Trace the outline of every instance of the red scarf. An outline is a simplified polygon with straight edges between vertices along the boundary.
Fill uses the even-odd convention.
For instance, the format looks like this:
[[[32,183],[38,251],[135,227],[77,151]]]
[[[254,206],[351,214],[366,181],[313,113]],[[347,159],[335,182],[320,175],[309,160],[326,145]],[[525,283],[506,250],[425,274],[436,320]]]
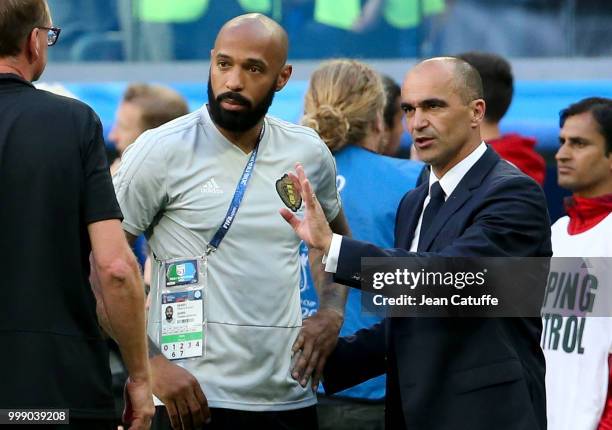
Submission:
[[[587,198],[575,196],[566,198],[564,202],[566,211],[570,219],[568,226],[568,234],[573,235],[582,233],[590,229],[596,225],[609,215],[612,210],[612,194],[608,194],[603,196],[592,198]]]

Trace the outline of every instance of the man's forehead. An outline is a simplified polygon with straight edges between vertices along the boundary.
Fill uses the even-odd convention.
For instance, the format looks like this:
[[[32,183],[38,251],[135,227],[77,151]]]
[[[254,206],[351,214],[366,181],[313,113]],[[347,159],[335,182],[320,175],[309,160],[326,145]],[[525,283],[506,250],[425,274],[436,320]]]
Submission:
[[[271,31],[264,26],[250,25],[236,25],[223,28],[216,39],[214,50],[216,55],[223,55],[238,59],[257,59],[268,63],[279,61],[283,54],[282,52],[283,48],[282,43],[277,34]]]
[[[594,133],[601,134],[598,125],[590,112],[586,112],[570,116],[566,120],[560,132],[561,134],[576,137],[583,135],[591,135]]]
[[[436,99],[446,100],[452,98],[457,92],[451,79],[444,79],[440,77],[434,77],[426,75],[412,75],[408,74],[404,80],[401,90],[402,101],[410,103],[418,103],[425,100]]]

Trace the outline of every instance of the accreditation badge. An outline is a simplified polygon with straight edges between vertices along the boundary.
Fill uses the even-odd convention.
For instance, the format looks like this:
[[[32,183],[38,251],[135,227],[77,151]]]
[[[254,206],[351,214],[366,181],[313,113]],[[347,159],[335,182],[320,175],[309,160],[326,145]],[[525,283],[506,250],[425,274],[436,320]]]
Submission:
[[[179,360],[200,357],[205,355],[206,320],[206,287],[207,269],[205,257],[165,260],[161,263],[159,281],[160,307],[159,311],[161,320],[159,338],[160,342],[159,347],[166,358],[170,360]]]

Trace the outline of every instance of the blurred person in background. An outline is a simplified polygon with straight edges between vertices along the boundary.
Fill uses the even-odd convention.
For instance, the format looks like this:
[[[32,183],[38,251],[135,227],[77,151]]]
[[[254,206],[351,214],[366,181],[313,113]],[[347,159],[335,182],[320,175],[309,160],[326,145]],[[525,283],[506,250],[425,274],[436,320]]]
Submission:
[[[352,31],[352,27],[359,19],[362,9],[361,0],[313,0],[312,15],[304,26],[302,35],[292,50],[292,54],[299,58],[326,58],[342,56],[356,56],[359,48],[355,43],[355,35]]]
[[[327,58],[331,56],[365,56],[375,58],[408,57],[412,58],[421,56],[423,49],[430,51],[431,42],[435,33],[437,18],[442,16],[445,9],[445,0],[315,0],[312,20],[304,29],[305,35],[302,40],[301,55],[310,58]],[[325,41],[334,40],[332,44]]]
[[[381,78],[372,68],[361,62],[344,59],[337,59],[322,64],[312,75],[305,98],[303,124],[314,129],[319,134],[333,154],[337,164],[337,181],[349,227],[354,237],[386,247],[393,246],[396,210],[402,197],[413,188],[423,164],[414,161],[391,158],[381,154],[387,145],[388,131],[384,120],[386,103],[385,90]],[[320,398],[318,408],[320,429],[372,430],[384,428],[385,376],[380,376],[331,397]],[[361,311],[361,291],[350,289],[341,335],[346,336],[380,321],[380,317],[363,315]],[[309,285],[302,297],[309,297],[313,287]],[[400,114],[399,126],[401,131],[401,109]]]
[[[490,51],[509,58],[541,57],[560,57],[568,54],[567,48],[569,28],[563,21],[571,21],[563,15],[571,13],[566,6],[573,2],[575,8],[584,1],[550,0],[450,0],[440,45],[441,52],[462,52],[472,50]]]
[[[208,14],[210,0],[186,0],[175,2],[170,2],[166,0],[140,0],[131,2],[124,2],[121,14],[124,26],[133,28],[134,39],[133,44],[133,59],[141,61],[164,61],[193,59],[200,58],[197,53],[203,53],[212,41],[207,37],[204,41],[197,39],[200,43],[190,43],[194,39],[189,31],[195,28],[201,19]],[[199,46],[201,43],[205,45],[204,49]]]
[[[278,207],[284,205],[301,214],[303,207],[286,174],[300,160],[314,176],[313,185],[334,230],[348,232],[337,192],[334,161],[329,150],[314,131],[266,115],[276,93],[284,88],[293,70],[287,62],[288,39],[284,30],[274,21],[260,14],[248,14],[232,19],[223,26],[211,51],[207,104],[191,114],[143,134],[126,152],[114,181],[124,218],[123,226],[130,240],[146,231],[154,258],[148,331],[154,343],[150,360],[153,374],[153,392],[159,400],[154,428],[198,428],[210,418],[210,429],[266,428],[271,429],[317,429],[316,397],[311,388],[316,387],[326,359],[336,342],[343,319],[347,289],[332,283],[329,277],[318,276],[321,310],[302,322],[299,305],[299,240],[278,214]],[[205,274],[195,280],[205,307],[188,319],[175,307],[172,329],[192,335],[194,326],[198,341],[180,343],[178,351],[188,350],[188,361],[172,355],[174,342],[165,335],[162,313],[168,293],[168,266],[179,260],[183,277],[186,263],[199,266]],[[292,372],[293,363],[311,370],[296,380]],[[321,259],[312,259],[319,262],[315,273],[322,273]]]
[[[573,33],[571,54],[578,56],[593,57],[597,57],[612,56],[612,38],[609,29],[610,20],[612,19],[612,2],[599,0],[582,0],[572,5],[574,8],[575,31]]]
[[[383,140],[384,146],[381,152],[385,155],[393,157],[398,156],[400,149],[401,140],[404,132],[403,123],[403,112],[401,108],[401,88],[397,82],[389,76],[382,76],[382,79],[385,92],[385,105],[383,113],[384,127],[384,135]]]
[[[115,173],[119,167],[123,153],[142,133],[150,129],[156,128],[172,120],[189,113],[187,101],[176,91],[166,86],[140,83],[129,84],[124,94],[117,111],[114,125],[110,132],[108,137],[114,144],[119,156],[111,164],[111,174]],[[146,259],[146,244],[144,236],[140,236],[133,247],[139,262],[144,268],[144,278],[146,287],[150,285],[150,261]]]
[[[120,157],[111,164],[111,175],[115,172],[119,165],[121,155],[143,132],[160,126],[172,120],[189,113],[188,105],[185,99],[176,91],[166,86],[140,83],[129,84],[124,94],[116,113],[115,123],[108,136],[115,146]]]
[[[145,327],[144,293],[138,267],[122,232],[120,222],[122,215],[113,190],[105,154],[100,120],[90,107],[76,100],[36,89],[31,83],[40,78],[47,64],[48,49],[58,41],[61,30],[53,25],[48,5],[44,0],[5,0],[0,3],[0,173],[2,207],[0,222],[4,229],[0,250],[0,259],[4,265],[0,311],[0,342],[13,352],[0,356],[0,367],[4,369],[0,394],[0,406],[11,409],[38,408],[68,409],[71,429],[112,429],[115,419],[107,350],[100,326],[117,341],[130,375],[125,391],[127,402],[124,419],[131,429],[149,429],[153,409]]]
[[[173,2],[166,0],[138,0],[130,10],[129,17],[134,20],[133,24],[137,27],[137,49],[136,53],[137,59],[160,61],[180,60],[206,60],[209,52],[214,43],[216,33],[227,20],[245,13],[259,13],[264,14],[278,21],[281,17],[281,11],[284,7],[285,0],[184,0]],[[195,39],[199,43],[192,43]]]
[[[609,260],[612,255],[612,134],[612,99],[592,97],[580,101],[561,111],[560,122],[559,148],[556,155],[559,186],[572,191],[573,195],[565,200],[567,215],[559,219],[552,227],[553,257],[599,257]],[[567,309],[559,309],[559,313],[544,314],[544,330],[541,343],[546,359],[546,382],[548,429],[553,430],[612,430],[612,366],[612,320],[609,308],[605,314],[600,311],[593,316],[567,316]],[[599,288],[590,293],[594,298],[594,309],[601,309],[602,301],[611,294],[610,273],[599,273],[600,261],[594,261],[589,267],[589,275],[599,277]],[[578,279],[579,273],[574,275],[568,272],[566,277]]]
[[[488,144],[504,159],[514,164],[517,168],[536,180],[540,185],[544,185],[546,166],[543,157],[535,151],[536,141],[532,138],[526,137],[516,133],[502,134],[499,125],[511,104],[514,90],[514,80],[510,63],[502,57],[496,54],[481,52],[466,52],[456,56],[472,65],[479,73],[482,80],[484,92],[484,98],[487,107],[481,130],[482,139]]]
[[[396,39],[393,34],[392,40],[387,39],[385,44],[375,43],[371,40],[365,44],[366,36],[371,36],[371,30],[379,24],[383,0],[369,0],[365,1],[357,0],[313,0],[312,5],[312,15],[303,28],[303,32],[294,51],[298,58],[326,58],[342,56],[361,56],[370,54],[375,51],[378,57],[387,57],[392,56],[392,47]],[[335,43],[326,43],[331,39]],[[373,45],[373,49],[368,48]]]
[[[363,4],[362,12],[353,25],[352,30],[361,36],[361,41],[359,54],[374,58],[398,57],[403,58],[414,58],[427,56],[438,50],[438,40],[446,6],[445,0],[369,0]]]

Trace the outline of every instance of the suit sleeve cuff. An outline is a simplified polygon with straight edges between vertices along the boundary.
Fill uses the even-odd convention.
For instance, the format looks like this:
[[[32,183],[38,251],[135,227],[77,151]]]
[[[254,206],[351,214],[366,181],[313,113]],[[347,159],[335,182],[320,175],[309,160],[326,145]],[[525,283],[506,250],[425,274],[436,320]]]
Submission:
[[[342,236],[334,233],[332,239],[328,255],[323,256],[322,262],[325,266],[324,270],[329,273],[336,273],[340,250],[342,242]]]

